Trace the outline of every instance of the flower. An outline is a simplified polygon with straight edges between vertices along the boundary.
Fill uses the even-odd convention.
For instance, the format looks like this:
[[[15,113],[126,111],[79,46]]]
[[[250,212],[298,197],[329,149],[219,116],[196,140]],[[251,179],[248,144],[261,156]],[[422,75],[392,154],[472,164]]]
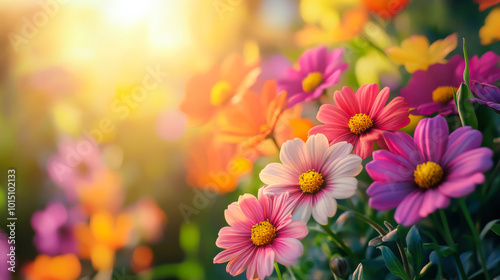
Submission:
[[[306,142],[308,136],[308,132],[314,125],[312,121],[308,118],[301,118],[302,110],[302,105],[297,105],[292,108],[285,110],[279,119],[276,125],[275,129],[274,134],[277,144],[281,147],[286,141],[291,140],[295,138],[299,138]]]
[[[34,213],[31,218],[31,224],[35,232],[34,242],[38,251],[44,254],[51,255],[55,255],[71,253],[76,253],[76,243],[73,232],[73,225],[83,216],[75,211],[69,212],[65,206],[58,202],[52,202],[45,209]]]
[[[277,92],[276,81],[268,81],[264,84],[261,96],[251,91],[246,92],[242,97],[240,101],[233,105],[222,110],[217,119],[216,125],[217,135],[221,141],[231,143],[239,144],[241,149],[256,148],[273,133],[276,124],[286,105],[287,92]]]
[[[288,92],[288,103],[290,107],[302,101],[310,101],[320,97],[324,90],[339,82],[340,74],[349,66],[341,60],[344,50],[340,48],[328,52],[326,46],[318,46],[320,47],[308,50],[299,58],[299,70],[289,69],[285,78],[278,80],[279,89]]]
[[[402,97],[395,97],[386,107],[385,105],[389,97],[390,91],[387,87],[380,92],[377,84],[365,84],[358,89],[356,93],[349,87],[345,87],[340,91],[336,91],[334,95],[334,100],[337,105],[325,104],[321,106],[317,115],[317,119],[324,124],[313,127],[309,132],[309,135],[320,133],[324,134],[332,144],[342,141],[346,141],[354,146],[354,153],[358,155],[363,159],[369,157],[373,150],[373,142],[377,142],[381,147],[385,147],[382,136],[382,132],[387,131],[393,131],[401,128],[405,126],[410,122],[408,110],[408,105]]]
[[[414,115],[429,115],[435,112],[445,115],[457,112],[454,102],[453,95],[453,89],[457,90],[463,80],[463,75],[457,75],[456,70],[463,59],[458,55],[453,57],[445,64],[436,64],[432,65],[426,70],[421,70],[414,73],[407,86],[400,90],[401,95],[406,101],[412,109],[410,113]]]
[[[41,255],[37,256],[35,260],[31,263],[26,266],[23,272],[27,280],[76,280],[80,276],[81,270],[81,266],[80,262],[76,256],[72,254],[66,254],[53,257],[45,255]]]
[[[475,3],[479,4],[479,11],[483,11],[487,9],[492,6],[496,5],[496,4],[500,3],[500,0],[474,0]]]
[[[167,216],[158,206],[155,201],[149,198],[143,198],[127,208],[127,212],[130,216],[134,224],[134,240],[143,240],[149,243],[159,243],[163,237],[163,233],[167,220]]]
[[[350,154],[352,150],[352,145],[346,142],[340,142],[330,146],[326,137],[320,133],[309,137],[306,143],[300,139],[290,140],[283,144],[280,154],[282,164],[276,163],[268,164],[260,173],[260,178],[267,186],[265,190],[266,194],[278,195],[287,192],[289,193],[294,206],[293,219],[307,221],[312,215],[318,223],[326,225],[329,217],[333,217],[337,209],[336,199],[345,199],[354,195],[357,187],[357,179],[353,177],[357,175],[362,171],[361,159],[359,156]]]
[[[258,198],[250,194],[241,195],[237,202],[231,203],[225,211],[225,218],[230,226],[222,228],[216,241],[217,246],[226,250],[219,253],[214,259],[214,263],[220,263],[229,262],[227,266],[227,272],[234,276],[239,275],[246,269],[246,275],[249,280],[258,278],[263,279],[272,274],[274,261],[288,266],[296,262],[303,252],[303,246],[299,240],[305,237],[308,233],[306,223],[302,221],[292,221],[290,213],[292,209],[289,200],[289,194],[285,193],[274,197],[266,195],[263,188],[259,189]]]
[[[104,211],[117,212],[121,207],[125,198],[124,197],[122,177],[117,172],[107,169],[103,169],[102,171],[95,175],[95,180],[91,182],[80,183],[77,187],[77,192],[78,200],[84,211],[89,215],[99,212]]]
[[[442,40],[438,40],[430,45],[426,36],[415,35],[403,40],[400,47],[393,47],[386,50],[386,52],[391,59],[396,63],[404,66],[408,72],[412,73],[418,70],[427,70],[428,67],[436,63],[446,63],[445,57],[457,47],[457,34],[452,34]]]
[[[493,84],[500,79],[500,69],[497,65],[500,59],[500,56],[489,50],[480,57],[476,55],[471,58],[469,62],[469,81],[476,81],[491,84]],[[463,59],[462,61],[456,70],[456,75],[462,76],[465,68],[465,62]]]
[[[489,107],[500,113],[500,89],[495,86],[482,83],[474,82],[471,86],[471,90],[475,96],[479,98],[471,98],[471,102],[477,102],[481,105],[484,105]]]
[[[483,173],[493,166],[492,157],[493,153],[489,148],[480,148],[482,136],[480,132],[469,127],[460,127],[448,136],[448,126],[445,119],[441,115],[433,118],[423,119],[417,126],[414,139],[404,132],[384,133],[384,137],[389,150],[374,151],[373,160],[366,165],[366,170],[374,181],[367,190],[367,194],[370,196],[369,205],[378,210],[388,210],[396,207],[395,218],[396,222],[405,226],[413,225],[433,212],[438,209],[446,208],[450,202],[450,198],[464,197],[474,191],[475,185],[483,183],[485,178]]]
[[[499,40],[500,40],[500,30],[497,28],[500,24],[500,7],[499,7],[492,10],[488,15],[485,20],[484,24],[479,31],[479,35],[480,41],[482,45],[488,45]]]
[[[6,234],[0,228],[0,252],[2,252],[2,254],[0,257],[0,275],[1,279],[10,280],[12,272],[7,269],[12,266],[10,264],[11,260],[9,255],[10,253],[10,246],[8,243],[8,239]],[[15,261],[11,263],[13,264],[16,262]],[[15,255],[14,258],[15,259]]]
[[[389,0],[362,0],[365,7],[370,11],[375,13],[384,19],[389,19],[393,17],[406,7],[410,0],[401,0],[397,1]]]
[[[220,65],[216,65],[206,72],[197,75],[191,78],[186,84],[185,95],[180,108],[188,117],[188,121],[193,125],[201,125],[209,122],[214,115],[222,108],[233,103],[240,98],[242,94],[252,86],[260,73],[260,69],[257,64],[245,64],[244,59],[238,54],[230,54]]]

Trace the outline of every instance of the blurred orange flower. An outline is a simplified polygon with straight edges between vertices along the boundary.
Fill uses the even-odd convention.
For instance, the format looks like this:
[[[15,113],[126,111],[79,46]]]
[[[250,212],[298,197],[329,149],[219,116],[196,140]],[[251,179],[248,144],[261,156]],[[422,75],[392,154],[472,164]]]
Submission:
[[[37,256],[35,260],[24,268],[23,272],[27,280],[73,280],[77,279],[80,275],[81,271],[81,265],[78,258],[72,254],[67,254],[51,257],[47,255],[41,255]]]
[[[145,246],[138,246],[138,247],[134,249],[132,256],[132,263],[131,265],[132,269],[136,274],[149,268],[150,268],[151,264],[153,260],[153,253],[151,249],[149,247]]]
[[[191,125],[201,125],[207,123],[219,109],[236,102],[241,96],[245,92],[253,85],[260,73],[260,69],[256,63],[250,64],[246,64],[242,56],[235,53],[228,56],[220,65],[216,65],[206,72],[194,76],[186,83],[185,96],[179,108],[188,116],[188,120]]]
[[[105,211],[115,212],[119,210],[124,200],[122,186],[122,179],[120,175],[110,170],[105,169],[95,176],[95,181],[82,183],[77,186],[77,193],[79,201],[86,212],[90,215],[104,210]]]
[[[249,172],[252,167],[252,162],[247,158],[238,152],[236,144],[224,143],[216,140],[213,134],[205,132],[201,132],[188,146],[187,157],[185,162],[185,166],[187,171],[186,180],[189,186],[196,188],[207,189],[222,194],[233,191],[237,185],[239,177]]]
[[[480,41],[482,45],[488,45],[492,43],[500,40],[500,7],[497,7],[490,12],[486,18],[484,26],[479,30],[479,35]]]
[[[107,212],[102,212],[91,215],[89,224],[80,223],[75,226],[75,236],[78,242],[78,249],[80,257],[86,259],[90,259],[95,270],[108,270],[113,268],[114,260],[114,255],[116,250],[125,246],[129,240],[130,235],[132,228],[132,221],[129,215],[125,214],[114,216]]]
[[[284,111],[276,125],[275,132],[275,136],[277,143],[281,146],[285,142],[297,138],[301,138],[304,142],[307,140],[309,131],[314,125],[310,119],[306,118],[301,118],[302,108],[299,104],[291,108]]]
[[[286,105],[286,92],[277,92],[277,85],[275,81],[267,81],[264,85],[260,97],[256,92],[249,91],[244,94],[239,102],[221,111],[217,119],[217,136],[224,142],[239,144],[242,151],[249,149],[259,149],[258,145],[268,138],[272,134],[279,117],[283,111]]]
[[[479,11],[483,11],[489,8],[490,7],[500,3],[500,0],[474,0],[475,3],[479,4]]]
[[[363,4],[368,10],[377,14],[384,19],[389,19],[393,17],[397,14],[403,9],[404,9],[409,2],[409,0],[362,0]]]
[[[406,39],[401,43],[401,47],[393,47],[386,50],[386,52],[391,59],[396,63],[400,65],[404,65],[406,69],[410,74],[418,70],[426,70],[431,65],[438,63],[446,63],[446,56],[456,48],[457,44],[457,34],[452,34],[444,39],[435,41],[434,43],[430,44],[426,36],[416,35],[412,36]]]
[[[133,221],[134,225],[134,236],[137,241],[155,242],[159,242],[163,236],[163,231],[165,226],[167,222],[167,216],[158,206],[152,199],[147,198],[143,198],[131,206],[127,211],[131,217]]]

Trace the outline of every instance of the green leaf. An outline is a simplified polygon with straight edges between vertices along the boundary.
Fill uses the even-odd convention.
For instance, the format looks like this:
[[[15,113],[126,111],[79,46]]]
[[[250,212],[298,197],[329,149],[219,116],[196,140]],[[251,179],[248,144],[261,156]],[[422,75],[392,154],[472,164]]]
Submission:
[[[470,126],[475,129],[477,129],[478,124],[476,115],[473,107],[469,100],[469,95],[471,95],[469,87],[466,84],[462,83],[456,93],[456,99],[455,101],[457,106],[457,110],[459,114],[461,122],[463,126]]]
[[[399,277],[405,280],[410,280],[403,267],[403,266],[400,261],[387,246],[379,246],[378,249],[380,249],[386,266],[389,270],[390,272]]]
[[[464,83],[468,86],[469,86],[469,61],[466,46],[466,42],[464,37],[463,40],[463,50],[465,63],[465,67],[463,75],[464,79]]]
[[[357,267],[353,274],[352,279],[353,280],[363,280],[365,279],[363,273],[363,265],[360,263]]]
[[[500,219],[495,219],[497,220],[493,220],[487,223],[481,232],[479,237],[481,238],[479,239],[483,239],[490,229],[495,233],[498,235],[500,235],[500,224],[496,224],[499,222],[500,222]]]
[[[382,241],[384,242],[397,241],[398,237],[398,231],[399,230],[395,229],[391,231],[384,236],[382,237]]]
[[[407,246],[409,251],[412,256],[413,260],[414,270],[417,271],[421,268],[423,257],[423,248],[420,235],[416,226],[412,226],[406,237]]]
[[[417,279],[422,277],[425,276],[425,275],[430,267],[431,267],[433,263],[431,262],[428,263],[421,269],[419,274],[417,278]]]
[[[379,236],[374,238],[369,241],[368,246],[375,247],[376,247],[382,244],[383,243],[382,239],[383,237],[381,236]]]
[[[455,251],[456,250],[448,246],[441,246],[434,243],[424,243],[423,246],[424,249],[427,249],[434,250],[440,255],[444,257],[446,257],[454,253]]]

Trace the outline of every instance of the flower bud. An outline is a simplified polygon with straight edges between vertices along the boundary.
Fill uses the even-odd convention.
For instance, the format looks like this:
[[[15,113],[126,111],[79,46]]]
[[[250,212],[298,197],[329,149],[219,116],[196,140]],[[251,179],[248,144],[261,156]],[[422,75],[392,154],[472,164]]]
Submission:
[[[334,257],[330,262],[330,268],[333,274],[334,274],[338,277],[343,278],[347,276],[348,272],[348,264],[346,260],[340,257]]]

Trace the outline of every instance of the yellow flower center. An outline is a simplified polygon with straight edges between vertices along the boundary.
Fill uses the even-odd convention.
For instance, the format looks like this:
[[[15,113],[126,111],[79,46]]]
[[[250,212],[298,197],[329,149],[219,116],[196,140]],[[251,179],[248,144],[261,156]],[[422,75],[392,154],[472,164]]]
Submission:
[[[374,124],[372,120],[368,115],[361,113],[359,113],[350,118],[348,125],[350,129],[351,132],[359,135],[365,132],[372,127],[373,127]]]
[[[233,89],[232,85],[228,82],[224,81],[219,81],[212,87],[210,97],[210,101],[213,106],[217,106],[221,105],[225,103],[232,97],[233,93]]]
[[[321,173],[317,172],[313,170],[309,170],[308,172],[304,173],[299,176],[299,181],[300,187],[303,192],[304,193],[308,193],[313,194],[318,192],[323,186],[324,181],[323,177]]]
[[[444,171],[440,165],[430,161],[428,161],[417,166],[414,172],[414,180],[417,185],[422,188],[427,189],[432,188],[438,185],[442,180],[444,175]]]
[[[268,219],[266,219],[266,221],[261,222],[252,226],[251,235],[251,239],[254,245],[259,246],[269,245],[276,236],[276,228],[270,223]]]
[[[302,87],[304,91],[309,93],[310,92],[314,91],[323,81],[323,74],[319,72],[311,72],[313,73],[309,73],[306,78],[303,79],[302,83]]]
[[[453,99],[453,88],[456,92],[457,89],[449,86],[442,86],[435,89],[432,94],[433,101],[438,102],[443,104],[447,103]]]

